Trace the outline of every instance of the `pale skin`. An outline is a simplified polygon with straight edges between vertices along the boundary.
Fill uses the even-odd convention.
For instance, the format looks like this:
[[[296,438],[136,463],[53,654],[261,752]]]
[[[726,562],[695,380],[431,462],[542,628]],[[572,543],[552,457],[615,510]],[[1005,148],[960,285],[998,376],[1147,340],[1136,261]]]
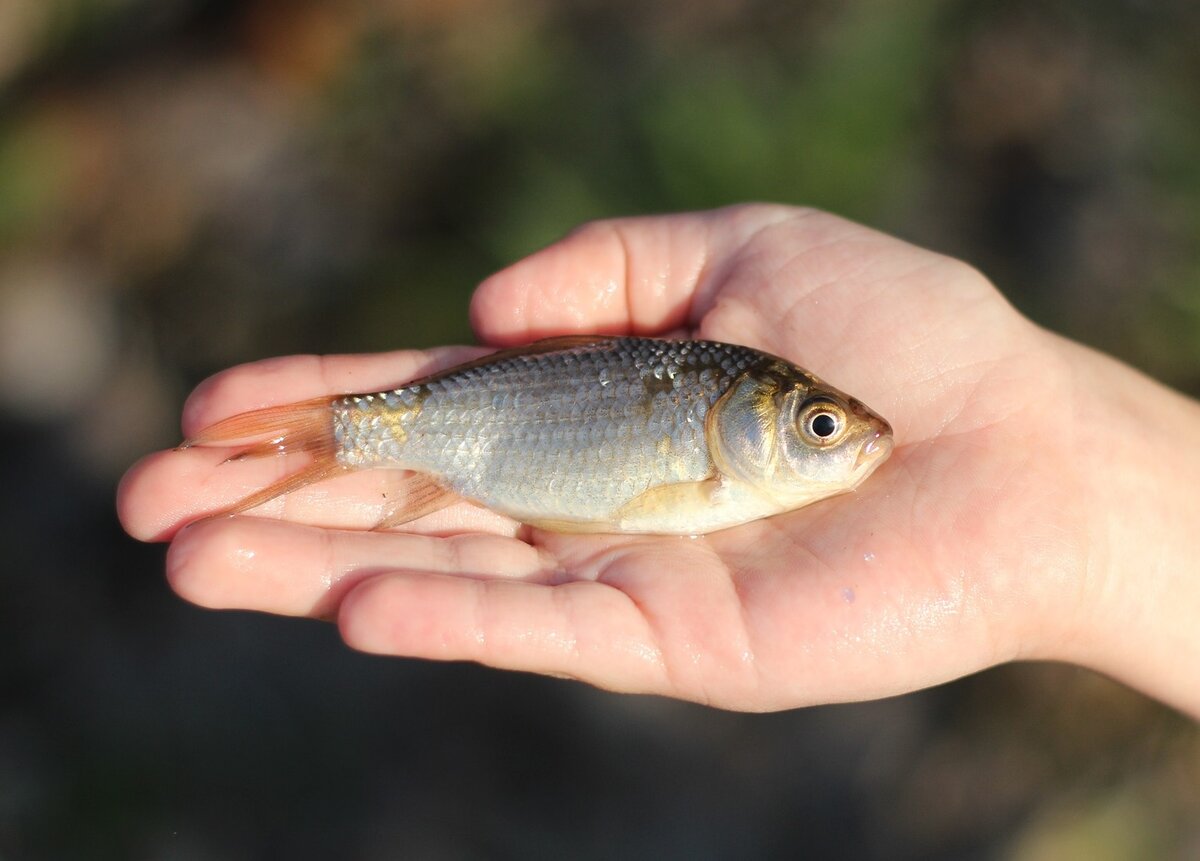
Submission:
[[[221,464],[227,450],[159,451],[131,468],[117,500],[125,529],[142,540],[170,541],[167,574],[176,592],[198,605],[334,619],[349,646],[373,653],[451,660],[572,677],[616,691],[656,693],[739,710],[768,710],[881,697],[919,689],[1014,659],[1051,659],[1087,665],[1200,718],[1200,580],[1195,559],[1200,505],[1200,406],[1113,360],[1047,332],[1018,314],[983,276],[964,264],[820,212],[752,204],[713,212],[596,222],[486,280],[473,298],[471,320],[484,343],[505,347],[548,336],[584,332],[684,335],[745,344],[787,357],[863,400],[892,423],[898,448],[859,490],[804,509],[698,538],[559,534],[536,530],[464,502],[392,531],[372,531],[397,489],[395,473],[372,471],[339,477],[275,500],[244,516],[205,517],[297,467],[285,457]],[[475,347],[423,352],[272,359],[231,369],[201,384],[184,409],[185,435],[237,412],[319,396],[379,390],[487,351]]]

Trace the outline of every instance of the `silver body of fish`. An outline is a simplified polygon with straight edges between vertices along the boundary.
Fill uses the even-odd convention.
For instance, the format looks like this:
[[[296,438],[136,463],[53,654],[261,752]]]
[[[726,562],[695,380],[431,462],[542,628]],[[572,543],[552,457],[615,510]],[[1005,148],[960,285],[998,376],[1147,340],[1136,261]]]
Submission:
[[[428,491],[394,513],[385,525],[397,524],[462,496],[524,522],[554,530],[701,534],[785,511],[856,487],[892,450],[890,426],[866,407],[789,362],[746,347],[708,341],[594,337],[555,339],[484,358],[389,391],[258,411],[233,418],[202,433],[189,444],[211,444],[256,434],[275,433],[266,446],[277,451],[302,449],[315,453],[312,474],[293,477],[242,502],[238,511],[342,469],[399,468],[416,471],[447,497]],[[272,410],[282,416],[290,408],[293,419],[272,422]]]

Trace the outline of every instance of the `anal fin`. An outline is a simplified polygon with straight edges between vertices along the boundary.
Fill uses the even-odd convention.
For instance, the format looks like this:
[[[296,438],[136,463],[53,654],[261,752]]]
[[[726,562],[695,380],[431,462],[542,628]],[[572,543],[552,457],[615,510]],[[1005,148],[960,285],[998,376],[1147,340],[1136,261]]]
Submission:
[[[404,524],[423,516],[445,508],[461,499],[458,495],[444,487],[428,475],[421,473],[411,473],[399,482],[399,498],[385,505],[382,517],[374,526],[372,530],[383,530]]]

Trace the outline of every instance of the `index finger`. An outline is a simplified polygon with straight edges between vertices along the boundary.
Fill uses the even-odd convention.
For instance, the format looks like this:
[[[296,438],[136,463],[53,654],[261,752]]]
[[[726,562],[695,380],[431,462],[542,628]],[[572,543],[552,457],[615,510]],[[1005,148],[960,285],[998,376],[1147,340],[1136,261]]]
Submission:
[[[511,345],[561,334],[588,333],[651,335],[694,324],[707,307],[707,300],[721,281],[721,267],[731,252],[762,228],[807,211],[772,205],[746,205],[713,211],[604,220],[588,223],[556,242],[486,279],[478,288],[471,302],[471,321],[479,337],[488,344]]]

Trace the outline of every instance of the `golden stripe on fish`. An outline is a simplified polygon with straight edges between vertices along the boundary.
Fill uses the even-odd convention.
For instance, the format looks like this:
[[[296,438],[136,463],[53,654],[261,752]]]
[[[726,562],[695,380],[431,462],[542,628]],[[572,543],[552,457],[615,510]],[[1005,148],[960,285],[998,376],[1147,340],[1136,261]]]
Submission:
[[[591,337],[552,340],[495,354],[389,391],[279,407],[233,417],[201,433],[187,444],[222,444],[272,433],[277,451],[307,450],[314,460],[306,470],[243,500],[233,510],[244,510],[279,494],[345,469],[381,467],[411,470],[421,476],[414,485],[415,508],[402,501],[383,519],[388,526],[462,496],[526,522],[560,530],[689,533],[706,532],[791,509],[851,489],[867,477],[892,449],[888,423],[859,403],[787,361],[744,347],[713,342]],[[250,453],[267,453],[260,443]]]

